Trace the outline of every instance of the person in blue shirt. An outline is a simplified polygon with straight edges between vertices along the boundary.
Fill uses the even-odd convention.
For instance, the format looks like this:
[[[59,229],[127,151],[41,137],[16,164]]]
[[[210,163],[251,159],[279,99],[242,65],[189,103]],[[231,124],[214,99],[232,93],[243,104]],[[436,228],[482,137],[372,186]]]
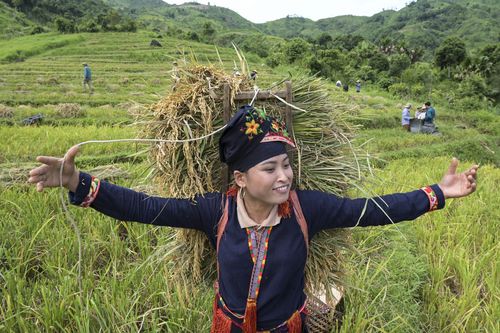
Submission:
[[[411,116],[410,114],[411,104],[406,104],[403,109],[402,112],[402,126],[405,131],[410,131],[410,122]]]
[[[432,124],[434,123],[434,119],[436,115],[435,109],[432,107],[430,102],[425,102],[426,109],[426,113],[424,121],[424,124]]]
[[[83,74],[84,74],[83,84],[83,88],[84,92],[86,91],[86,87],[88,87],[90,95],[91,94],[93,93],[92,79],[92,75],[91,70],[87,63],[84,63],[83,66],[84,70]]]
[[[71,147],[65,156],[61,184],[69,190],[70,199],[73,204],[92,208],[115,219],[164,226],[196,229],[204,232],[217,252],[218,278],[213,310],[212,333],[254,333],[262,331],[298,333],[306,332],[307,300],[304,290],[304,273],[307,257],[308,242],[323,229],[384,225],[414,219],[427,212],[443,208],[447,198],[456,198],[468,195],[476,189],[477,164],[461,174],[456,172],[458,161],[453,159],[441,182],[406,193],[399,193],[368,199],[350,199],[319,191],[293,189],[293,169],[286,150],[296,147],[282,122],[251,106],[246,106],[238,110],[228,123],[219,140],[219,153],[221,161],[227,164],[234,177],[234,185],[227,192],[201,193],[190,199],[154,197],[103,181],[76,168],[75,163],[78,146]],[[43,164],[29,172],[29,183],[35,184],[38,191],[59,186],[60,169],[63,159],[39,155],[36,160]]]
[[[357,94],[358,93],[359,93],[361,88],[361,84],[360,80],[357,80],[355,86]]]

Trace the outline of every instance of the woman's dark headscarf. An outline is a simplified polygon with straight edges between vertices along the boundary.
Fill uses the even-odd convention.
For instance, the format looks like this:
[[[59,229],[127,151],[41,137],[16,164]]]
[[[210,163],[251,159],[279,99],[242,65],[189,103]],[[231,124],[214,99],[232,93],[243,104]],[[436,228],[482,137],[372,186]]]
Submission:
[[[229,121],[219,140],[219,152],[221,161],[227,164],[232,171],[236,170],[244,172],[261,162],[272,157],[286,153],[286,144],[295,147],[294,143],[289,137],[285,125],[274,118],[266,115],[264,111],[260,110],[248,105],[239,109],[233,117]]]

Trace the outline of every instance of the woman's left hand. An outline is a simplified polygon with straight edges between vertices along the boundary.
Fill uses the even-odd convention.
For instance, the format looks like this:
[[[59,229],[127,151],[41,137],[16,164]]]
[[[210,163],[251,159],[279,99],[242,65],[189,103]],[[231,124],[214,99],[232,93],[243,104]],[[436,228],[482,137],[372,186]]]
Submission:
[[[477,171],[479,167],[478,165],[474,165],[468,170],[462,173],[458,174],[456,172],[459,161],[455,158],[453,158],[450,165],[448,170],[438,185],[443,192],[445,198],[457,198],[461,197],[466,196],[475,191],[476,187],[477,187],[476,180]]]

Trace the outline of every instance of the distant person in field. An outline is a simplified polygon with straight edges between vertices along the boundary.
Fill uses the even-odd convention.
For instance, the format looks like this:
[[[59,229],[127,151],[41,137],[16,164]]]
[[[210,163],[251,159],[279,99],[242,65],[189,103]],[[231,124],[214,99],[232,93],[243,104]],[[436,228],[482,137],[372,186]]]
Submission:
[[[343,89],[346,93],[347,91],[348,93],[349,87],[347,83],[344,83],[343,88]]]
[[[426,108],[426,112],[424,122],[424,124],[433,124],[435,119],[436,113],[435,109],[431,106],[431,102],[427,102],[424,104]]]
[[[342,83],[339,79],[336,83],[336,87],[340,87],[338,88],[342,87]]]
[[[233,76],[236,77],[237,77],[241,76],[241,74],[236,66],[233,68]]]
[[[250,74],[250,79],[255,82],[256,78],[257,80],[257,76],[258,72],[255,70],[252,70]]]
[[[194,199],[164,198],[151,196],[107,182],[77,169],[74,162],[79,146],[74,146],[65,154],[64,167],[60,175],[63,159],[41,155],[36,159],[43,164],[30,172],[28,182],[35,184],[39,192],[46,188],[63,186],[68,189],[71,202],[82,207],[90,207],[117,220],[200,230],[206,234],[217,253],[218,282],[215,286],[212,323],[212,333],[239,333],[274,332],[307,333],[306,323],[309,314],[306,307],[307,297],[304,291],[304,275],[309,241],[321,231],[326,229],[384,225],[414,219],[428,212],[443,208],[447,199],[467,196],[476,189],[477,164],[463,173],[457,173],[458,159],[453,159],[441,182],[409,192],[385,195],[371,200],[342,198],[331,193],[293,189],[293,169],[286,150],[296,148],[282,120],[268,116],[264,111],[248,105],[239,109],[228,123],[219,140],[219,160],[226,164],[233,174],[235,185],[226,192],[199,194]]]
[[[83,87],[84,93],[87,89],[88,86],[89,92],[91,95],[93,92],[92,79],[92,75],[91,70],[87,63],[85,63],[83,64],[84,72]]]
[[[357,80],[356,83],[355,88],[356,86],[356,92],[359,93],[361,89],[361,84],[360,80]]]
[[[425,104],[426,110],[424,121],[423,120],[422,133],[424,133],[438,135],[440,134],[437,127],[434,122],[436,116],[436,112],[434,108],[432,107],[430,102],[426,102]]]
[[[411,104],[406,104],[403,109],[402,112],[402,126],[405,131],[410,131],[410,118],[411,120],[410,110],[412,106]]]
[[[427,107],[426,109],[425,103],[421,108],[416,110],[415,114],[415,118],[422,121],[425,119],[426,111]]]
[[[175,91],[177,85],[180,80],[180,75],[177,61],[174,61],[172,64],[172,71],[171,69],[172,75],[171,73],[172,81],[172,91]]]

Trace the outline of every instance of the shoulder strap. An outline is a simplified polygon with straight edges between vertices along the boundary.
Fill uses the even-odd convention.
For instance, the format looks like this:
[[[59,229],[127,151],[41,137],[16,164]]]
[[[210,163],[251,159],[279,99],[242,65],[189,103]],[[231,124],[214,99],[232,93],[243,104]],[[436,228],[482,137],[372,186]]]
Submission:
[[[297,220],[303,234],[307,250],[308,252],[309,248],[309,244],[308,229],[307,222],[303,214],[299,200],[297,194],[295,190],[290,191],[290,199],[291,199]]]
[[[218,254],[220,241],[221,239],[228,221],[229,200],[229,196],[226,196],[226,197],[223,214],[220,219],[218,223],[217,231],[216,246],[216,250]]]
[[[291,199],[297,220],[298,223],[303,234],[307,250],[309,246],[309,242],[307,222],[303,214],[299,200],[296,191],[292,190],[290,193],[290,199]],[[218,224],[216,244],[216,249],[218,253],[220,241],[221,239],[228,221],[229,197],[226,197],[225,205],[223,214],[220,219]]]

